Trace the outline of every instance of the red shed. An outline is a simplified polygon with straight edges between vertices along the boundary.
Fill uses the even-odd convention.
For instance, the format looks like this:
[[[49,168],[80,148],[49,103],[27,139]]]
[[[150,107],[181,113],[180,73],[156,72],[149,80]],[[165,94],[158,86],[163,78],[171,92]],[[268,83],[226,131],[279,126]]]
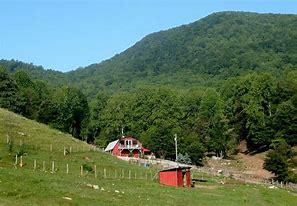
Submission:
[[[170,168],[159,171],[159,180],[160,184],[161,184],[178,187],[184,187],[182,186],[190,187],[191,183],[191,179],[190,168],[192,167],[184,167],[178,166],[176,167]]]

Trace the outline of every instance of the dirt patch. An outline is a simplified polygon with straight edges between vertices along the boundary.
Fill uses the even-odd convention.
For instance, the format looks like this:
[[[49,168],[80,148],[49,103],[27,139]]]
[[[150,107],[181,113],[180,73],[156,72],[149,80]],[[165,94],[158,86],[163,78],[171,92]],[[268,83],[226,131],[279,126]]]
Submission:
[[[207,166],[204,168],[213,171],[218,174],[221,171],[223,175],[229,175],[233,177],[238,180],[245,182],[262,182],[264,179],[268,179],[274,176],[274,175],[263,168],[264,161],[266,154],[264,153],[253,155],[246,154],[242,153],[238,153],[238,154],[232,157],[232,159],[227,159],[209,158],[207,161]],[[241,145],[241,150],[245,151],[245,144]]]
[[[263,168],[264,160],[260,155],[247,155],[240,153],[239,152],[238,157],[242,162],[245,167],[245,171],[242,172],[245,174],[251,176],[251,178],[254,178],[265,179],[273,177],[273,174]]]

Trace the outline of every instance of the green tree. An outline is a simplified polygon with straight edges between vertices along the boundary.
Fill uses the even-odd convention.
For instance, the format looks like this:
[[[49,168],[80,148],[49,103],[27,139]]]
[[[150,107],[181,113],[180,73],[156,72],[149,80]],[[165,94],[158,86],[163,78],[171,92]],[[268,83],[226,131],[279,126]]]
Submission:
[[[6,108],[15,112],[20,112],[22,107],[23,107],[23,100],[20,96],[19,88],[16,82],[10,77],[5,68],[1,67],[0,68],[0,107]]]
[[[297,182],[297,180],[296,175],[289,170],[291,159],[294,155],[293,151],[292,151],[290,146],[288,145],[284,139],[275,139],[271,145],[271,151],[269,151],[265,160],[264,167],[267,170],[275,174],[276,176],[276,180],[286,182]]]
[[[25,116],[32,119],[36,119],[38,115],[38,108],[40,104],[40,97],[37,91],[38,87],[35,84],[30,78],[28,74],[24,71],[21,70],[16,72],[12,75],[14,79],[17,83],[19,87],[20,91],[20,98],[22,98],[24,102],[24,104],[22,108],[20,113]]]
[[[254,150],[263,147],[267,149],[271,141],[274,137],[274,130],[272,126],[272,121],[274,113],[273,109],[275,106],[273,102],[276,95],[276,81],[274,76],[269,73],[263,73],[259,74],[253,73],[240,77],[231,79],[226,82],[222,90],[223,95],[225,99],[227,108],[226,113],[229,120],[230,118],[230,123],[238,135],[239,140],[246,139],[250,150]]]
[[[286,101],[281,103],[278,107],[276,111],[276,113],[273,120],[273,124],[277,130],[277,135],[278,135],[284,138],[289,144],[293,146],[297,145],[297,95],[294,95],[292,98]]]
[[[88,120],[89,110],[88,103],[86,98],[81,91],[75,88],[69,87],[64,87],[58,90],[54,96],[54,100],[58,110],[58,114],[57,119],[54,120],[52,124],[54,127],[59,129],[65,132],[71,133],[74,137],[82,139],[81,133],[83,122]]]
[[[111,96],[104,92],[99,92],[94,100],[91,102],[90,107],[90,115],[89,122],[87,130],[88,142],[92,142],[96,139],[95,138],[99,136],[101,132],[104,128],[103,113],[103,111],[107,105],[107,103],[110,97]]]

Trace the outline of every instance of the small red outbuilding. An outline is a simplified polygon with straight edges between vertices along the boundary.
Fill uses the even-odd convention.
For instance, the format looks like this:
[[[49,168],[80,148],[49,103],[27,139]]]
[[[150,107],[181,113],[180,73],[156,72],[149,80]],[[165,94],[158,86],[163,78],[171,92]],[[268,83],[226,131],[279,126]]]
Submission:
[[[169,185],[167,186],[184,187],[182,186],[190,187],[191,183],[191,179],[190,168],[192,167],[186,167],[178,166],[176,167],[170,168],[159,171],[159,180],[160,184]]]

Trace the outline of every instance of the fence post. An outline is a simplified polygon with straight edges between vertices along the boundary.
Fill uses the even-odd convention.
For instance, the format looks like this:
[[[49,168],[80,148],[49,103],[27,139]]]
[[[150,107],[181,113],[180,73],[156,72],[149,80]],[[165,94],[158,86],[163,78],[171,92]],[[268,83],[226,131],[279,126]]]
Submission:
[[[131,179],[131,170],[129,170],[129,179]]]
[[[135,179],[137,179],[137,175],[135,170]]]
[[[43,161],[43,169],[41,170],[45,171],[45,161]]]
[[[116,180],[117,177],[117,173],[115,168],[115,175],[114,176]]]
[[[72,147],[70,145],[69,153],[72,153]]]
[[[83,176],[83,166],[80,166],[80,175]]]
[[[97,173],[96,164],[94,167],[94,173],[96,179],[97,177]]]
[[[70,165],[66,164],[66,173],[69,174],[69,166]]]
[[[34,160],[34,166],[33,167],[35,172],[36,168],[36,160]]]
[[[108,178],[106,176],[106,169],[104,167],[104,178]]]
[[[50,144],[50,152],[52,152],[53,148],[52,149],[52,144]]]
[[[23,167],[23,159],[21,155],[20,160],[20,167]]]
[[[18,156],[16,154],[15,159],[15,167],[17,167],[18,161]]]
[[[64,157],[66,154],[66,150],[64,145],[63,151]]]
[[[124,179],[124,170],[122,168],[122,179]]]

